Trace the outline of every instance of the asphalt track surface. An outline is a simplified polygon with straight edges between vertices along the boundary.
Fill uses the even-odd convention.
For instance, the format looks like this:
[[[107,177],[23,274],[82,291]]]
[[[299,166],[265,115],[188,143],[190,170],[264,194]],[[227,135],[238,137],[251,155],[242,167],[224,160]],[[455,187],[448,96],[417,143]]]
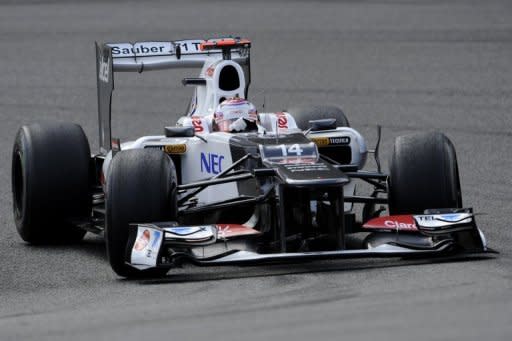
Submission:
[[[512,67],[512,2],[505,0],[388,1],[382,0],[354,1],[339,1],[189,2],[115,2],[3,1],[0,5],[0,296],[0,340],[104,340],[108,339],[305,340],[512,340],[512,203]],[[79,122],[89,137],[92,149],[97,151],[97,136],[94,41],[127,41],[209,37],[219,34],[236,34],[253,39],[252,63],[253,69],[252,98],[260,108],[265,101],[267,110],[279,110],[295,103],[337,103],[343,106],[353,127],[360,130],[373,146],[376,123],[383,126],[382,156],[385,166],[395,136],[423,130],[442,130],[452,139],[457,148],[465,205],[487,214],[477,217],[490,245],[502,253],[495,259],[436,263],[393,260],[326,261],[304,264],[254,267],[184,268],[171,271],[168,277],[157,281],[119,280],[107,264],[102,238],[89,234],[81,245],[37,247],[24,244],[16,233],[11,211],[10,164],[12,143],[18,126],[36,121],[61,120]],[[195,74],[184,70],[159,73],[123,74],[117,78],[114,96],[114,134],[125,139],[160,131],[184,110],[192,89],[181,87],[181,77]]]

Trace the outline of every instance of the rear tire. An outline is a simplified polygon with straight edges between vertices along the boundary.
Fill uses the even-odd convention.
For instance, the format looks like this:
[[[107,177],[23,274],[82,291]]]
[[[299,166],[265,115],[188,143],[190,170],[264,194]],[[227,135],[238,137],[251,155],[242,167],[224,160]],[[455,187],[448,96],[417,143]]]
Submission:
[[[16,136],[12,156],[12,186],[14,219],[19,234],[24,241],[35,244],[76,242],[81,240],[87,232],[73,225],[73,221],[86,219],[91,215],[90,168],[90,150],[88,141],[81,127],[71,123],[56,123],[33,124],[21,127]]]
[[[428,132],[426,133],[417,133],[396,138],[390,166],[389,189],[389,208],[390,214],[422,214],[425,209],[446,208],[462,208],[462,202],[459,175],[455,149],[452,143],[444,134],[437,132]]]
[[[125,277],[152,277],[165,275],[168,270],[154,269],[141,271],[130,266],[125,263],[126,250],[128,239],[129,224],[176,220],[177,211],[176,194],[177,187],[175,166],[170,158],[163,151],[138,149],[119,152],[113,159],[108,172],[106,198],[106,222],[105,235],[108,259],[114,271],[119,275]]]
[[[339,127],[350,127],[349,122],[343,111],[339,107],[330,105],[316,105],[314,106],[310,106],[290,108],[287,112],[291,114],[294,118],[298,127],[303,130],[306,130],[310,128],[309,121],[312,120],[316,120],[330,118],[336,118],[336,125]]]

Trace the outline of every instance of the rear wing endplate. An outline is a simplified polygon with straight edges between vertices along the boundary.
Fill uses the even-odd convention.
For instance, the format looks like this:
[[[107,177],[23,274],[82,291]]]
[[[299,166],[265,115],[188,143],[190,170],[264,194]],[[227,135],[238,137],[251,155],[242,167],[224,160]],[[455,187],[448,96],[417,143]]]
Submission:
[[[95,43],[96,53],[97,86],[98,98],[99,140],[100,152],[105,155],[111,148],[111,110],[112,94],[114,87],[114,72],[140,72],[154,70],[160,70],[176,68],[201,68],[206,60],[214,58],[222,59],[226,49],[218,48],[201,49],[201,45],[206,40],[196,39],[195,40],[157,41],[129,43]],[[250,44],[246,47],[237,46],[229,51],[231,59],[242,65],[249,79],[250,75]],[[226,38],[226,40],[233,40],[233,38]]]

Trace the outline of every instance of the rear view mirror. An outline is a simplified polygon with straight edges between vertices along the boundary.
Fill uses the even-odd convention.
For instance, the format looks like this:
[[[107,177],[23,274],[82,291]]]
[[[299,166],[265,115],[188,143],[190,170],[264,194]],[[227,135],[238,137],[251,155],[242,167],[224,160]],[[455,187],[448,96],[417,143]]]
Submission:
[[[196,134],[195,133],[194,127],[185,127],[167,126],[169,127],[165,127],[165,136],[168,137],[192,137]]]
[[[337,129],[336,128],[336,119],[334,118],[325,118],[327,119],[310,120],[309,123],[310,127],[312,131]]]

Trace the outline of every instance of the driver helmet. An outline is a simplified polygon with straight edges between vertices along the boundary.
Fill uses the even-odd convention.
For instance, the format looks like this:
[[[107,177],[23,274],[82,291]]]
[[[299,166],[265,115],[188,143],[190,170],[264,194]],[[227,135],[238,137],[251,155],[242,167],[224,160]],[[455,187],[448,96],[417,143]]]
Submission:
[[[252,130],[257,130],[257,122],[258,118],[257,111],[254,105],[245,99],[236,97],[222,101],[217,107],[214,114],[214,122],[213,129],[214,131],[229,132],[238,132]]]

